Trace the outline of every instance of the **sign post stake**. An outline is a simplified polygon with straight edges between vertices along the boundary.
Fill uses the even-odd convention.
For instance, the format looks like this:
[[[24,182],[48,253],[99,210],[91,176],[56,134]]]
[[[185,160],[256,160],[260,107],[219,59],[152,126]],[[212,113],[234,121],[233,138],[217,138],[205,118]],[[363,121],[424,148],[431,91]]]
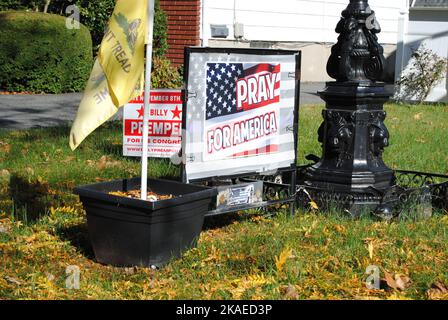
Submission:
[[[154,14],[154,6],[155,0],[147,0],[147,23],[146,46],[145,80],[144,91],[144,109],[143,124],[142,147],[141,170],[141,200],[147,200],[147,196],[148,158],[148,149],[149,129],[148,125],[149,119],[150,94],[151,88],[151,78],[152,60],[153,38]]]

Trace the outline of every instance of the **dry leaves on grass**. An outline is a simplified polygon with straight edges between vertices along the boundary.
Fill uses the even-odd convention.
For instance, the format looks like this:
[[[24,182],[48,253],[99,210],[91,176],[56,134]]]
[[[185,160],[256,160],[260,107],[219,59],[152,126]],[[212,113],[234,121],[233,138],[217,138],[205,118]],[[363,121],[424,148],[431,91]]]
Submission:
[[[292,257],[292,253],[293,251],[289,247],[285,247],[282,251],[278,257],[275,257],[275,263],[277,271],[277,273],[281,273],[283,270],[286,263],[288,259]]]
[[[74,156],[69,156],[67,157],[63,160],[59,161],[62,163],[69,163],[76,159],[76,157]]]
[[[0,234],[9,234],[10,230],[8,226],[4,225],[0,222]]]
[[[62,207],[56,207],[58,208],[51,207],[50,210],[50,215],[53,216],[57,214],[57,213],[61,213],[77,215],[78,214],[78,210],[74,207],[68,206],[64,206]]]
[[[423,115],[423,113],[418,113],[414,115],[414,119],[417,120],[421,120]]]
[[[241,299],[242,295],[248,290],[254,288],[259,290],[265,285],[271,284],[275,282],[274,278],[269,276],[269,277],[264,276],[264,274],[252,274],[242,278],[231,281],[231,287],[229,291],[232,295],[233,299]]]
[[[400,300],[412,300],[412,299],[396,293],[396,292],[394,293],[386,299],[389,300],[395,300],[393,301]]]
[[[219,262],[221,259],[221,255],[222,255],[220,250],[213,245],[212,245],[208,254],[208,257],[204,259],[203,258],[203,262]]]
[[[11,148],[11,145],[8,143],[1,141],[0,142],[0,153],[6,154],[10,152]]]
[[[309,202],[310,207],[312,211],[318,211],[319,209],[319,208],[316,202],[312,200]]]
[[[287,284],[289,285],[281,291],[283,291],[283,295],[285,299],[296,300],[300,299],[299,298],[299,294],[295,286],[291,284]]]
[[[337,224],[335,225],[334,226],[334,231],[335,231],[340,234],[343,235],[347,235],[347,231],[345,227],[342,225]]]
[[[312,231],[317,227],[318,223],[319,222],[315,221],[309,227],[305,226],[304,226],[300,228],[300,231],[304,232],[304,235],[302,235],[306,238],[310,238],[311,236]]]
[[[43,152],[41,155],[42,160],[44,160],[44,162],[49,162],[51,158],[50,157],[47,152]]]
[[[427,289],[427,295],[428,299],[435,300],[447,300],[448,298],[448,287],[445,283],[438,281],[439,282],[434,283],[428,291]]]
[[[114,161],[104,155],[98,161],[90,160],[86,160],[86,163],[88,166],[95,167],[99,170],[103,170],[107,168],[112,168],[121,165],[121,162],[119,161]]]
[[[4,179],[5,180],[10,178],[10,172],[8,170],[4,169],[2,170],[0,170],[0,180]]]
[[[400,274],[393,274],[386,271],[384,280],[389,287],[396,290],[401,291],[403,291],[411,285],[411,280],[408,276]]]
[[[22,284],[21,281],[20,281],[13,277],[9,276],[4,276],[4,279],[10,284],[18,286]]]
[[[372,259],[373,259],[374,253],[374,246],[373,242],[369,242],[368,245],[368,249],[367,247],[369,254],[369,258]]]
[[[387,246],[390,246],[391,243],[388,241],[383,239],[371,238],[364,238],[363,240],[369,255],[369,257],[372,261],[375,255],[375,252],[379,251],[379,249],[384,248]]]
[[[373,296],[355,296],[354,299],[357,300],[361,300],[365,301],[372,300],[378,301],[376,300],[383,300],[382,298]]]

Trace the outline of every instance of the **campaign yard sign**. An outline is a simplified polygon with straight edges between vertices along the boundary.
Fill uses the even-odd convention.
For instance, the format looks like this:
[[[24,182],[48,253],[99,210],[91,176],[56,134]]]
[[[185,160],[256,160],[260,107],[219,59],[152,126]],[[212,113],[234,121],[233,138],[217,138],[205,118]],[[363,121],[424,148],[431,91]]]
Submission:
[[[264,173],[293,166],[296,158],[294,133],[297,101],[297,92],[299,75],[300,53],[288,51],[245,50],[225,49],[189,48],[187,52],[188,64],[187,93],[184,141],[182,147],[185,166],[185,180],[189,181],[213,177],[239,175],[247,173]]]
[[[181,147],[182,125],[182,97],[181,90],[152,90],[150,98],[149,121],[149,134],[148,157],[169,158],[178,153]],[[144,97],[142,95],[125,105],[124,109],[123,142],[123,155],[133,157],[141,157],[142,153],[142,141],[144,106]]]

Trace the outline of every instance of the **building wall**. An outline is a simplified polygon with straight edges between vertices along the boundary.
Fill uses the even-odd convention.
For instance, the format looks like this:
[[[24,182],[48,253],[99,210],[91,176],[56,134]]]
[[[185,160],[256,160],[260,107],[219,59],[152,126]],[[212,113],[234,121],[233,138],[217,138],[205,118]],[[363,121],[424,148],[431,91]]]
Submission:
[[[302,81],[325,81],[330,80],[326,72],[326,62],[330,54],[331,47],[337,39],[337,35],[334,30],[341,16],[341,12],[347,7],[349,0],[281,0],[277,1],[267,0],[202,0],[202,14],[201,31],[202,43],[206,46],[255,47],[289,49],[301,49],[303,54],[302,69]],[[382,28],[379,38],[380,43],[384,44],[386,55],[391,63],[388,67],[389,77],[392,81],[395,68],[395,54],[397,39],[399,10],[406,5],[406,0],[369,0],[370,5],[375,12]],[[226,25],[229,30],[229,37],[225,39],[212,39],[210,25],[219,24]],[[244,27],[244,38],[237,40],[234,36],[234,23],[242,23]]]
[[[407,27],[403,29],[402,42],[399,43],[399,54],[397,57],[397,64],[399,71],[406,70],[409,66],[409,61],[413,51],[419,48],[423,43],[428,48],[432,50],[442,57],[448,58],[448,8],[442,9],[424,10],[414,9],[410,11],[408,16],[404,19],[408,21]],[[447,75],[432,91],[426,101],[433,102],[448,102],[448,84]]]
[[[203,12],[203,19],[202,24],[204,41],[210,40],[210,24],[224,24],[228,26],[230,33],[229,39],[233,39],[233,22],[244,23],[244,38],[248,40],[310,42],[335,42],[336,38],[334,31],[336,25],[340,18],[340,14],[348,5],[349,0],[280,0],[276,1],[268,0],[202,0]],[[398,27],[398,12],[405,4],[407,0],[369,0],[370,6],[376,13],[383,30],[379,37],[380,43],[396,44]]]
[[[167,15],[168,25],[168,42],[169,48],[167,54],[167,58],[176,66],[182,65],[184,62],[184,48],[187,46],[196,46],[200,45],[201,0],[160,0],[160,5]]]

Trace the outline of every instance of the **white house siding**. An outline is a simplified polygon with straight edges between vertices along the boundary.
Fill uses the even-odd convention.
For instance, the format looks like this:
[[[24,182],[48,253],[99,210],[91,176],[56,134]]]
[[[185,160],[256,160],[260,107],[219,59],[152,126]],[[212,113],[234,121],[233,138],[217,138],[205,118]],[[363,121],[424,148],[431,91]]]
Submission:
[[[326,61],[330,53],[330,47],[337,39],[337,35],[334,30],[342,11],[348,6],[349,0],[202,0],[202,40],[204,46],[232,46],[247,47],[260,46],[257,42],[265,42],[260,45],[287,49],[301,49],[303,54],[302,81],[323,81],[329,80],[325,70]],[[406,0],[370,0],[369,4],[376,13],[382,28],[379,38],[380,43],[385,44],[386,53],[394,52],[397,40],[399,9],[406,5]],[[229,36],[226,40],[218,39],[212,39],[210,28],[211,24],[225,24],[229,30]],[[244,24],[244,39],[237,41],[234,37],[234,22]]]
[[[448,8],[440,9],[427,9],[411,9],[409,12],[409,21],[407,29],[404,30],[403,43],[399,43],[399,50],[400,54],[397,57],[397,64],[402,70],[408,67],[408,63],[412,55],[412,51],[418,49],[421,44],[425,44],[427,48],[429,48],[442,57],[448,58]],[[428,102],[448,102],[448,82],[446,76],[431,92],[427,99]]]

